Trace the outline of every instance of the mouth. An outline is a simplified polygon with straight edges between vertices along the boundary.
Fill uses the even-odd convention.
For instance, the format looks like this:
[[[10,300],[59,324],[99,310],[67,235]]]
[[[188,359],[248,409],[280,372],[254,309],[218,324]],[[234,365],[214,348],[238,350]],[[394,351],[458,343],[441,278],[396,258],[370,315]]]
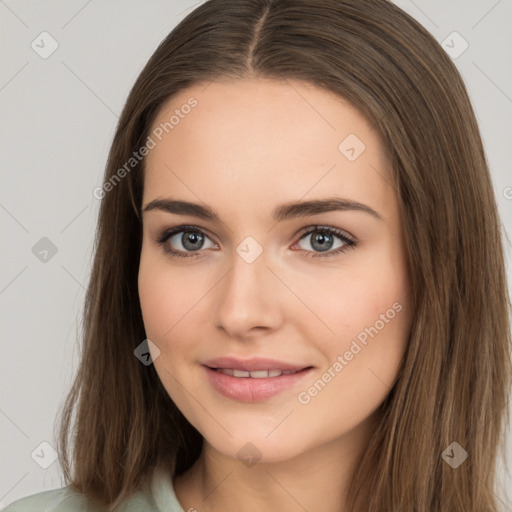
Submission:
[[[315,368],[310,365],[295,364],[269,359],[262,359],[240,360],[233,358],[226,357],[208,361],[202,365],[212,388],[226,398],[241,402],[261,402],[292,388],[301,380],[311,373]]]

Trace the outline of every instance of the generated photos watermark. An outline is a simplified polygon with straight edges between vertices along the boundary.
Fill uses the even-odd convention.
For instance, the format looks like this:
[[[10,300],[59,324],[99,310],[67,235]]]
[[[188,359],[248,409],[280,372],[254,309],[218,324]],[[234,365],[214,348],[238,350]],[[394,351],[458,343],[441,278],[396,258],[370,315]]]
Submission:
[[[164,134],[168,134],[191,112],[193,108],[197,106],[198,102],[194,97],[190,97],[179,109],[175,109],[173,115],[171,115],[168,121],[160,123],[157,127],[152,130],[151,134],[147,138],[145,144],[136,151],[133,152],[131,157],[125,162],[123,166],[100,187],[96,187],[93,191],[93,196],[99,200],[103,198],[107,192],[109,192],[143,160],[149,153],[153,149],[163,140]]]
[[[357,335],[356,339],[352,340],[350,348],[341,355],[338,355],[336,359],[315,383],[306,390],[300,392],[297,396],[298,402],[303,405],[307,405],[316,396],[355,358],[369,342],[368,337],[375,338],[379,333],[403,308],[402,304],[395,302],[385,313],[381,314],[372,326],[366,328]]]

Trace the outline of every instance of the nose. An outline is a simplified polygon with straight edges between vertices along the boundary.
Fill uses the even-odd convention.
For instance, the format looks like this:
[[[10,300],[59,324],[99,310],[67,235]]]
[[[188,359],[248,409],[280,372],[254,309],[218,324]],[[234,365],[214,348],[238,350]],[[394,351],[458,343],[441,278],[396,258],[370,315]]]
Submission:
[[[263,252],[255,261],[248,263],[235,252],[232,261],[232,266],[217,287],[215,299],[215,320],[217,328],[232,337],[241,340],[269,333],[279,328],[282,321],[282,292],[279,288],[282,284],[269,267]]]

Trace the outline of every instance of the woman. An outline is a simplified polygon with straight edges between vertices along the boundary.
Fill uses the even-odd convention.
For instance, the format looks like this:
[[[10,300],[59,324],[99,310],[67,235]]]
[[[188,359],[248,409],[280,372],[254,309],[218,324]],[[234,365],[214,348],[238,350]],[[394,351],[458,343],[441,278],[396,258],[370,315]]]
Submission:
[[[102,199],[93,269],[84,312],[84,347],[79,372],[63,410],[60,455],[68,487],[18,500],[5,511],[30,510],[145,510],[252,511],[256,510],[389,511],[497,511],[494,466],[506,424],[511,381],[509,308],[499,218],[477,123],[461,77],[438,43],[419,24],[387,0],[279,0],[209,0],[184,19],[161,44],[137,79],[124,108],[111,149],[103,187],[94,193]]]

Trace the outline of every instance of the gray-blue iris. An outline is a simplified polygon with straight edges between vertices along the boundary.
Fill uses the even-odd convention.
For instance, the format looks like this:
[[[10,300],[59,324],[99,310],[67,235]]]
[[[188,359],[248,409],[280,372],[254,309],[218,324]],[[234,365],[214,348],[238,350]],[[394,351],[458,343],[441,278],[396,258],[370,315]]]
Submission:
[[[313,233],[311,236],[311,243],[312,247],[316,250],[323,251],[329,250],[332,246],[333,242],[333,238],[330,234],[318,232],[317,234]]]
[[[201,233],[189,231],[188,232],[184,232],[181,238],[181,242],[186,249],[192,251],[197,250],[201,248],[204,242],[204,237]],[[188,243],[191,241],[192,239],[192,243]]]

